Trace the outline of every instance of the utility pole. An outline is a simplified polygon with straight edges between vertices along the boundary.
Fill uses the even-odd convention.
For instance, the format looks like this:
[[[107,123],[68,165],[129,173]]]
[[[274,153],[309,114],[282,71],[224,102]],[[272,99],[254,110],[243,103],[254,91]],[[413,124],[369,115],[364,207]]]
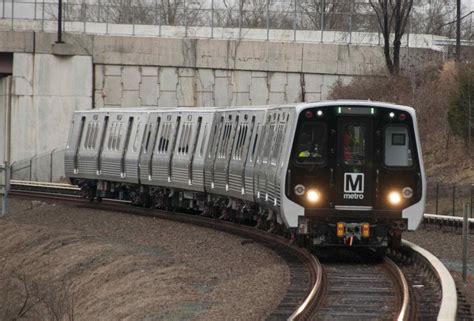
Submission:
[[[457,5],[456,24],[456,61],[460,62],[461,60],[461,0],[457,0]]]
[[[57,22],[58,20],[57,33],[57,43],[63,43],[62,36],[62,0],[58,0],[58,17]],[[459,1],[461,0],[457,0]]]

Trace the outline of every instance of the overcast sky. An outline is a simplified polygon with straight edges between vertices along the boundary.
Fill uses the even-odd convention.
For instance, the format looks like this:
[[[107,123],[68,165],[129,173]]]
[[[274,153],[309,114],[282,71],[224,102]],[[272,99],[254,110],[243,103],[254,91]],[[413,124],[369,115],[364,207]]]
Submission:
[[[463,5],[467,7],[470,10],[474,10],[474,0],[462,0]]]

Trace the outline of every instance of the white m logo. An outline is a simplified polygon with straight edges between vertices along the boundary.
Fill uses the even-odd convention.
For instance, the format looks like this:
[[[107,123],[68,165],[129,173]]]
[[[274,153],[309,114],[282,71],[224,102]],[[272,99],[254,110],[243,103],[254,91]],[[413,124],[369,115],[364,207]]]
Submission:
[[[364,173],[345,173],[344,176],[344,193],[364,193]]]

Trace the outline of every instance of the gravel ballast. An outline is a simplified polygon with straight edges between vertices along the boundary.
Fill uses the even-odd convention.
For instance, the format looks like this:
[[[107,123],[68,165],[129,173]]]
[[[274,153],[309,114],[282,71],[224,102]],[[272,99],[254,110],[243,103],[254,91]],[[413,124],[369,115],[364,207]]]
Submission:
[[[404,232],[403,238],[420,246],[429,251],[441,260],[451,273],[455,280],[457,288],[462,291],[471,307],[471,311],[474,312],[474,235],[469,235],[468,238],[467,282],[465,284],[462,279],[462,262],[463,254],[461,229],[459,227],[457,230],[452,227],[441,227],[431,224],[426,224],[425,226],[421,225],[419,229],[415,232]]]
[[[54,302],[61,300],[70,302],[61,306],[73,307],[74,320],[220,320],[228,319],[241,320],[261,320],[270,314],[284,296],[289,285],[290,275],[285,261],[263,246],[236,236],[209,229],[171,221],[81,208],[64,205],[12,199],[9,208],[9,214],[0,221],[0,287],[10,289],[10,295],[1,296],[0,318],[4,317],[22,305],[25,292],[23,288],[28,290],[32,303],[38,302],[28,310],[23,319],[36,320],[48,315],[60,305]],[[16,297],[18,302],[7,302]]]

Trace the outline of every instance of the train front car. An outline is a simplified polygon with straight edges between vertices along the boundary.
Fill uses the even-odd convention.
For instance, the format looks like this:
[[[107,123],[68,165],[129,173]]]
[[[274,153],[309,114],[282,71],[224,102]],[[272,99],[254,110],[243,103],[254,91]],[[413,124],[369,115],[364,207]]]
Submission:
[[[407,229],[415,231],[423,217],[426,184],[414,108],[383,103],[344,101],[336,102],[301,105],[298,109],[298,119],[287,172],[286,193],[288,200],[304,208],[304,215],[298,215],[298,233],[307,235],[314,246],[336,245],[347,246],[398,247],[402,232]]]

